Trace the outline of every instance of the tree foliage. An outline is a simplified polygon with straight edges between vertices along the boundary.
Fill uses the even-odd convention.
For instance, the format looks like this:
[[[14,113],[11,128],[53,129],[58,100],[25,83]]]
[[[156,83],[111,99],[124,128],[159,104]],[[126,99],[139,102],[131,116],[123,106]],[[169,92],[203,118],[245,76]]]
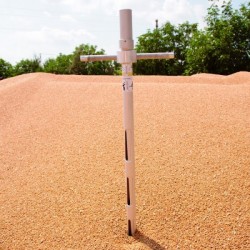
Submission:
[[[48,59],[44,64],[44,71],[49,73],[62,74],[71,74],[72,56],[71,54],[69,55],[58,54],[60,55],[55,58],[56,59]]]
[[[145,53],[160,52],[173,51],[173,42],[172,40],[174,27],[169,22],[165,24],[165,30],[161,28],[160,29],[156,29],[152,31],[148,29],[147,33],[142,35],[138,37],[138,41],[136,45],[136,51],[139,53]],[[134,71],[136,74],[155,75],[162,73],[165,74],[169,74],[170,69],[170,65],[169,61],[161,60],[142,60],[137,62],[134,66]]]
[[[114,72],[114,66],[112,62],[105,61],[103,62],[92,62],[84,63],[80,61],[80,55],[101,55],[105,53],[106,52],[102,49],[98,51],[96,46],[91,45],[87,44],[81,44],[80,46],[76,47],[73,53],[72,58],[72,64],[70,68],[70,72],[73,74],[82,75],[112,75]]]
[[[19,75],[27,73],[38,72],[44,71],[43,70],[41,63],[41,58],[36,56],[34,56],[34,58],[30,60],[31,59],[26,59],[22,60],[15,65],[14,70],[14,75]]]
[[[100,55],[105,53],[105,51],[101,49],[102,50],[97,50],[97,46],[86,44],[81,44],[75,48],[72,54],[66,55],[61,54],[54,59],[48,59],[44,64],[44,71],[46,72],[58,74],[65,74],[88,75],[109,75],[114,74],[116,66],[111,62],[92,62],[84,63],[80,61],[80,55]]]
[[[0,80],[6,78],[11,77],[13,74],[13,68],[11,64],[0,58]]]
[[[187,63],[188,67],[186,73],[191,74],[199,72],[205,72],[221,74],[230,74],[242,70],[250,71],[250,60],[249,56],[250,46],[250,3],[241,6],[240,10],[233,10],[231,1],[225,2],[220,9],[218,6],[217,1],[213,1],[211,6],[208,10],[208,13],[206,17],[207,26],[204,31],[197,31],[194,35],[190,42],[190,47],[187,54]]]
[[[160,74],[167,75],[178,75],[183,73],[186,66],[186,61],[185,59],[190,40],[193,34],[197,29],[197,24],[191,24],[186,22],[177,26],[172,25],[170,22],[166,22],[161,28],[150,31],[150,30],[145,34],[141,35],[138,40],[136,47],[137,52],[166,52],[175,51],[175,60],[152,60],[138,61],[134,68],[135,72],[138,74],[152,74],[156,75]]]

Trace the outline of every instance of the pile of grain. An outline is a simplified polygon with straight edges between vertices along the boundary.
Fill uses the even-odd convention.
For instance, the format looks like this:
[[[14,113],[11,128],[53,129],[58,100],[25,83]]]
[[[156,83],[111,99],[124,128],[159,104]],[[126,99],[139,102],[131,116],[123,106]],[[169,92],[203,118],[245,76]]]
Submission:
[[[137,224],[138,230],[135,238],[127,236],[127,229],[125,207],[126,200],[123,158],[122,98],[121,77],[105,76],[59,76],[39,73],[24,75],[0,81],[0,249],[203,249],[207,248],[220,249],[248,249],[250,245],[248,234],[249,226],[249,216],[250,116],[250,72],[240,72],[229,76],[220,76],[201,74],[189,77],[145,76],[136,76],[134,80],[135,137],[136,163]]]

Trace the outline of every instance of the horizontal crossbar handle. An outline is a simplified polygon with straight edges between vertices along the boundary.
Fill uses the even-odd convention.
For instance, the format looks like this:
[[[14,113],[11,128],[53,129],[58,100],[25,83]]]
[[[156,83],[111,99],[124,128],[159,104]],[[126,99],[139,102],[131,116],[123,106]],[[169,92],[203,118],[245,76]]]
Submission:
[[[137,56],[137,60],[148,59],[173,59],[174,57],[174,52],[165,52],[161,53],[138,53]]]
[[[140,53],[136,54],[136,58],[137,60],[148,59],[170,59],[174,58],[174,52],[164,52],[162,53]],[[80,56],[80,60],[83,62],[87,62],[102,61],[112,61],[110,60],[116,61],[117,59],[117,55],[84,55]]]
[[[80,61],[85,62],[101,61],[110,61],[115,60],[116,62],[117,58],[117,55],[85,55],[87,56],[83,55],[85,56],[80,56]]]

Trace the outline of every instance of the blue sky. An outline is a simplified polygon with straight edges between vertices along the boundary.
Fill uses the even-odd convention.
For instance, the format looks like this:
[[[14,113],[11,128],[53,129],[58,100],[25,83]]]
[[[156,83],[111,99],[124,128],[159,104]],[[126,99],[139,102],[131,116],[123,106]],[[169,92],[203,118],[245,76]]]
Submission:
[[[118,45],[119,35],[119,9],[125,8],[129,8],[133,10],[133,32],[135,41],[138,36],[155,27],[155,19],[159,19],[159,25],[163,24],[167,21],[176,24],[186,21],[199,23],[200,27],[204,27],[204,17],[211,2],[207,0],[122,0],[58,0],[0,0],[0,49],[0,57],[9,62],[14,64],[22,59],[31,58],[35,55],[40,56],[44,62],[48,58],[54,58],[60,53],[67,54],[72,52],[75,47],[83,43],[89,43],[105,50],[107,54],[116,53],[119,49]],[[239,8],[240,5],[249,1],[244,0],[232,0],[234,8]]]

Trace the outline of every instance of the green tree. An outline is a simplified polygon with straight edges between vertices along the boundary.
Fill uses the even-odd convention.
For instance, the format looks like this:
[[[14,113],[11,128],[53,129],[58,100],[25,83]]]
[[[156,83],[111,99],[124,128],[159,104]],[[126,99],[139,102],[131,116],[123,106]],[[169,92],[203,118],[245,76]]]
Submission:
[[[112,75],[114,72],[114,63],[109,61],[99,62],[91,62],[85,63],[80,61],[80,55],[100,55],[104,54],[105,51],[103,49],[99,50],[97,50],[97,46],[90,45],[88,44],[81,44],[80,46],[76,47],[72,57],[72,64],[70,68],[70,72],[71,74],[84,75]]]
[[[48,59],[44,64],[44,71],[49,73],[62,74],[70,74],[70,71],[72,63],[72,55],[66,55],[60,54],[54,59]]]
[[[0,58],[0,80],[6,78],[13,76],[13,68],[11,64]]]
[[[218,6],[217,1],[213,0],[206,17],[207,27],[202,31],[197,31],[191,40],[189,49],[187,53],[187,59],[188,67],[186,71],[187,74],[191,74],[201,72],[207,72],[221,74],[229,74],[243,70],[250,71],[250,59],[248,55],[250,48],[250,3],[241,6],[239,10],[233,10],[231,1],[225,2],[220,9]]]
[[[189,44],[191,38],[193,33],[197,30],[197,24],[191,24],[186,22],[177,26],[172,25],[170,22],[166,22],[161,28],[150,31],[150,30],[145,34],[141,35],[138,40],[136,47],[137,52],[162,52],[175,51],[175,60],[145,60],[137,62],[134,68],[135,73],[140,74],[159,75],[157,74],[166,75],[179,75],[184,73],[186,66],[186,55]]]
[[[27,73],[38,72],[42,72],[43,70],[41,63],[41,58],[36,56],[34,56],[34,58],[30,60],[31,59],[26,59],[22,60],[15,65],[14,70],[14,75],[19,75]]]
[[[174,26],[168,22],[161,28],[152,30],[149,30],[144,34],[138,37],[138,41],[135,47],[137,53],[145,53],[162,52],[173,51],[174,44],[173,39],[174,30]],[[133,65],[133,69],[136,74],[152,75],[165,74],[171,74],[171,67],[174,62],[163,60],[142,60]]]
[[[198,26],[195,22],[195,24],[190,24],[189,22],[185,22],[181,24],[180,24],[175,28],[174,43],[174,48],[175,56],[176,60],[174,61],[175,75],[181,75],[185,74],[185,71],[187,67],[187,62],[186,57],[187,59],[187,54],[190,44],[190,42],[193,36],[198,30]]]

